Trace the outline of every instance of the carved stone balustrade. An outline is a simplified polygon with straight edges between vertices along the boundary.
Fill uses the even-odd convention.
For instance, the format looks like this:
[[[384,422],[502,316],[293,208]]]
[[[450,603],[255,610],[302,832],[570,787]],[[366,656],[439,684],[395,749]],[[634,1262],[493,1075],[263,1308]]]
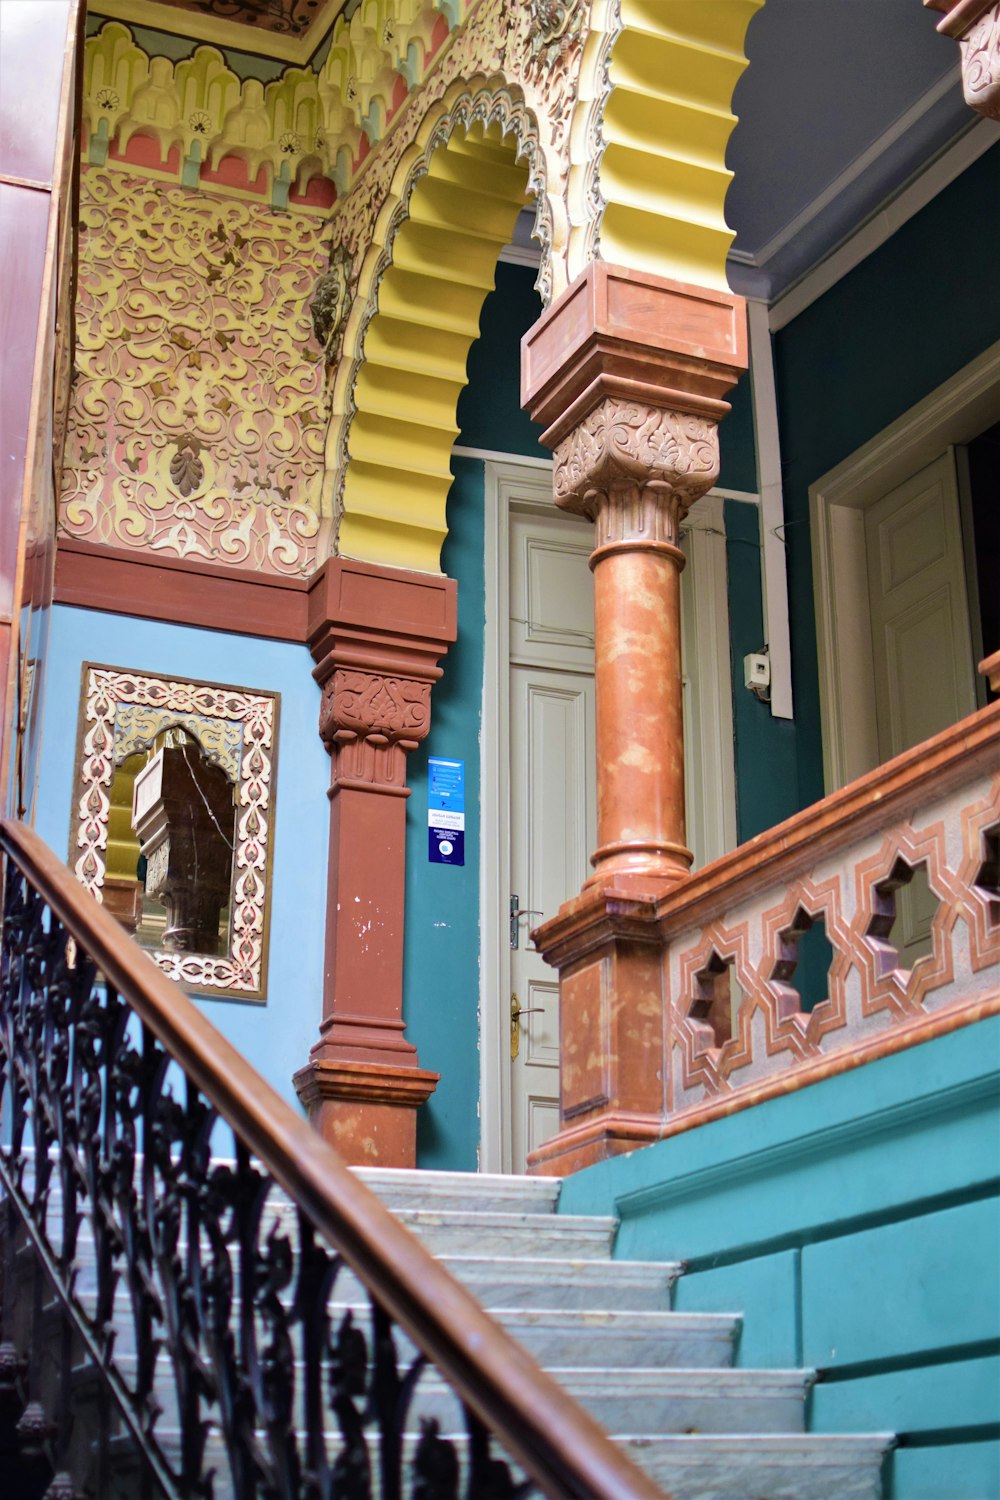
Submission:
[[[563,1018],[561,1133],[537,1153],[534,1170],[556,1175],[774,1097],[1000,1012],[1000,703],[995,703],[701,870],[659,898],[638,896],[622,881],[606,883],[600,906],[585,891],[533,935],[537,946],[561,971]],[[925,953],[909,958],[903,950],[902,890],[924,875],[933,910]],[[807,997],[800,970],[803,940],[814,925],[823,928],[833,956],[818,992]],[[645,978],[644,993],[623,990],[618,980],[624,953]]]

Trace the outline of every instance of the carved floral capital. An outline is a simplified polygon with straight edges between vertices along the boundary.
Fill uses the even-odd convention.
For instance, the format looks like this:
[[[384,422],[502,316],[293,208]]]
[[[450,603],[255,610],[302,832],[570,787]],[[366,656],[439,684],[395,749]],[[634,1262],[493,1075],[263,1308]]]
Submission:
[[[337,668],[324,685],[320,714],[320,734],[335,760],[335,779],[398,787],[405,787],[405,755],[427,736],[430,725],[430,682],[342,668]]]
[[[554,499],[560,507],[598,520],[598,545],[640,536],[676,546],[678,526],[692,503],[713,486],[720,472],[717,423],[702,416],[665,409],[639,402],[608,398],[597,407],[554,449]]]

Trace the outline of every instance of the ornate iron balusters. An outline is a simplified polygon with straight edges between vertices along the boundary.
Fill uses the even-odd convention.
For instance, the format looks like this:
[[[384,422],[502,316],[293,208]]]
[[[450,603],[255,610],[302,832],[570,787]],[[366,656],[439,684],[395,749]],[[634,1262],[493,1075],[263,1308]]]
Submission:
[[[511,1500],[534,1491],[491,1454],[489,1434],[455,1396],[454,1413],[467,1427],[459,1443],[441,1433],[450,1416],[437,1388],[421,1387],[428,1360],[407,1344],[377,1301],[358,1307],[359,1291],[341,1256],[318,1236],[306,1213],[283,1195],[244,1143],[80,947],[23,872],[8,857],[0,997],[0,1183],[65,1309],[67,1325],[99,1365],[142,1464],[136,1493],[206,1500],[356,1500],[459,1500]],[[113,1494],[107,1450],[94,1456],[102,1494]],[[5,1277],[15,1277],[13,1234],[7,1234]],[[102,1420],[101,1450],[107,1449],[114,1423]]]

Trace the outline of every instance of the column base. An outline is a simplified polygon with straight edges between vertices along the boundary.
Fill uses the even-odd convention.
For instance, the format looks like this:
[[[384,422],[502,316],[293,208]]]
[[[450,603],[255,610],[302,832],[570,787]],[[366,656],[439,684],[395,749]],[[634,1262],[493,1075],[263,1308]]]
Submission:
[[[656,899],[665,893],[662,881],[653,881],[639,893],[629,880],[618,880],[600,890],[589,887],[532,935],[545,960],[560,970],[560,1130],[528,1158],[528,1172],[535,1175],[566,1175],[608,1158],[650,1144],[662,1135],[666,1105],[664,1066],[667,1019],[663,988],[663,943],[656,919]]]
[[[528,1175],[563,1177],[605,1160],[653,1143],[662,1137],[663,1121],[659,1116],[646,1117],[605,1109],[597,1112],[596,1117],[575,1127],[571,1125],[560,1129],[557,1135],[530,1154],[527,1161]]]
[[[293,1076],[293,1083],[312,1124],[348,1165],[411,1168],[416,1167],[416,1112],[434,1090],[441,1075],[427,1070],[313,1058]]]

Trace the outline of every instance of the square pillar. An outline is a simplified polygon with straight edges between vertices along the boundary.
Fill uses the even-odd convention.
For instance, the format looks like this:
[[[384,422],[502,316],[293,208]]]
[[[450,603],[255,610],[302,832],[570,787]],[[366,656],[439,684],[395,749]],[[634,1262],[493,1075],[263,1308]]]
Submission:
[[[439,1075],[420,1068],[414,1045],[406,1039],[402,1013],[406,814],[406,757],[429,733],[431,685],[441,676],[440,659],[457,635],[457,588],[454,580],[335,557],[315,576],[309,590],[309,641],[323,693],[319,729],[331,756],[330,847],[323,1005],[319,1039],[293,1081],[314,1125],[351,1165],[415,1166],[416,1111],[434,1089]]]

